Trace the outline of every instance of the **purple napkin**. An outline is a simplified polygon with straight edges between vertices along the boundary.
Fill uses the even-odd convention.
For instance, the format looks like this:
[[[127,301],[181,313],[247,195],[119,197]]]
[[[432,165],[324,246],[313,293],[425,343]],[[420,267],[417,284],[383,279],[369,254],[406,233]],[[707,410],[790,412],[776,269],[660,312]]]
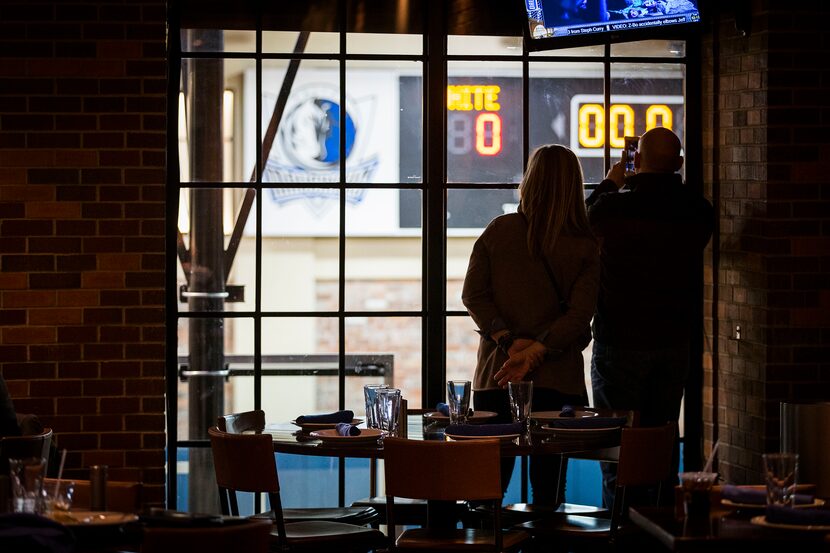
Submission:
[[[798,509],[777,505],[767,505],[766,510],[766,521],[770,523],[798,525],[830,525],[830,510],[822,509]]]
[[[445,430],[445,434],[465,436],[497,436],[517,434],[521,434],[523,430],[523,423],[510,423],[502,424],[494,423],[492,424],[478,424],[474,425],[466,424],[461,425],[455,424],[448,425]]]
[[[46,551],[54,553],[70,553],[75,550],[75,539],[71,531],[66,527],[47,518],[38,515],[25,513],[9,513],[0,515],[0,551],[16,552],[20,551],[35,552]]]
[[[560,417],[575,417],[575,410],[573,406],[568,405],[564,405],[560,413],[559,414]]]
[[[361,434],[361,430],[355,425],[348,423],[338,423],[335,427],[337,433],[342,436],[357,436]]]
[[[351,423],[354,418],[354,413],[350,410],[343,410],[331,413],[315,415],[303,415],[296,418],[295,423],[299,425],[308,424]]]
[[[765,489],[757,488],[750,488],[742,486],[730,485],[724,485],[721,493],[721,497],[735,503],[758,505],[765,505],[767,498]],[[814,502],[814,496],[807,494],[795,494],[795,500],[796,504],[810,504]]]
[[[627,421],[627,417],[587,417],[585,418],[574,418],[556,419],[547,423],[548,426],[553,428],[574,429],[587,429],[610,428],[621,427],[625,425]]]

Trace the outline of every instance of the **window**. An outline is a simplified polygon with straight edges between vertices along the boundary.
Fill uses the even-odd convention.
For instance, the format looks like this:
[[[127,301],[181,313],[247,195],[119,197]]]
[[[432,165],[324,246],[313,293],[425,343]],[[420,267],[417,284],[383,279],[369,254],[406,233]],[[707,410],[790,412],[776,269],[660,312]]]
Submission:
[[[348,408],[362,414],[362,385],[381,380],[401,388],[411,408],[428,407],[443,399],[442,384],[448,378],[472,378],[478,338],[459,298],[471,245],[492,217],[515,209],[524,161],[532,148],[551,141],[567,144],[580,156],[588,183],[596,184],[619,154],[623,136],[657,125],[669,126],[682,135],[685,116],[685,43],[674,41],[653,41],[529,54],[522,50],[522,38],[508,33],[472,34],[452,28],[445,37],[428,28],[434,3],[419,1],[401,13],[394,2],[321,1],[281,4],[281,13],[246,12],[246,3],[212,6],[183,1],[172,25],[179,40],[171,54],[180,88],[172,119],[178,162],[170,172],[171,204],[168,214],[178,227],[170,253],[178,269],[169,305],[178,306],[167,316],[178,341],[170,365],[170,450],[177,462],[169,501],[179,509],[212,510],[212,500],[195,497],[214,487],[206,431],[218,414],[263,408],[269,421],[289,421],[300,414]],[[331,503],[344,503],[366,494],[349,484]]]

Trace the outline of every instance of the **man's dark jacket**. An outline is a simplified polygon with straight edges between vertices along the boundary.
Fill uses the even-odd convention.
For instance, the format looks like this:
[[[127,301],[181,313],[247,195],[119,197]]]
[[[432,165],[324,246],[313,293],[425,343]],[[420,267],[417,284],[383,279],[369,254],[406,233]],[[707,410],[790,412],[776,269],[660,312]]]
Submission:
[[[587,199],[589,220],[596,235],[601,241],[601,273],[599,299],[593,325],[594,338],[601,343],[627,349],[654,350],[689,343],[692,321],[699,309],[702,275],[700,271],[703,250],[712,235],[714,215],[712,206],[707,200],[684,184],[679,174],[639,173],[626,179],[626,187],[619,193],[613,181],[604,180]]]

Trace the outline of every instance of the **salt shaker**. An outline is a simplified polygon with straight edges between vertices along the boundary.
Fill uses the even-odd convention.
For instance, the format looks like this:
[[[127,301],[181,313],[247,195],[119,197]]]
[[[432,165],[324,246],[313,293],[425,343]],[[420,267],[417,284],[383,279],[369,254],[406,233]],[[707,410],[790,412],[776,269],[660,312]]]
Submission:
[[[107,473],[108,467],[105,465],[94,465],[90,467],[90,508],[94,511],[106,511],[107,507],[106,489],[107,487]]]

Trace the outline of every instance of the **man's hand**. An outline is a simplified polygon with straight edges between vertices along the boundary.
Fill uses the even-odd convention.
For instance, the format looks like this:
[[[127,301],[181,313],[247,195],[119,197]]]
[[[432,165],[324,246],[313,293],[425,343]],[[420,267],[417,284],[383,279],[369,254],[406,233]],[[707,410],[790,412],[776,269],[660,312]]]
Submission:
[[[606,179],[613,181],[616,185],[618,189],[622,188],[625,183],[625,165],[624,161],[619,161],[613,165],[606,175]]]
[[[514,343],[509,352],[509,358],[494,376],[494,380],[503,388],[507,387],[508,382],[513,381],[519,381],[523,379],[527,373],[539,365],[542,361],[544,357],[546,349],[543,344],[534,340],[526,339],[517,339]]]

